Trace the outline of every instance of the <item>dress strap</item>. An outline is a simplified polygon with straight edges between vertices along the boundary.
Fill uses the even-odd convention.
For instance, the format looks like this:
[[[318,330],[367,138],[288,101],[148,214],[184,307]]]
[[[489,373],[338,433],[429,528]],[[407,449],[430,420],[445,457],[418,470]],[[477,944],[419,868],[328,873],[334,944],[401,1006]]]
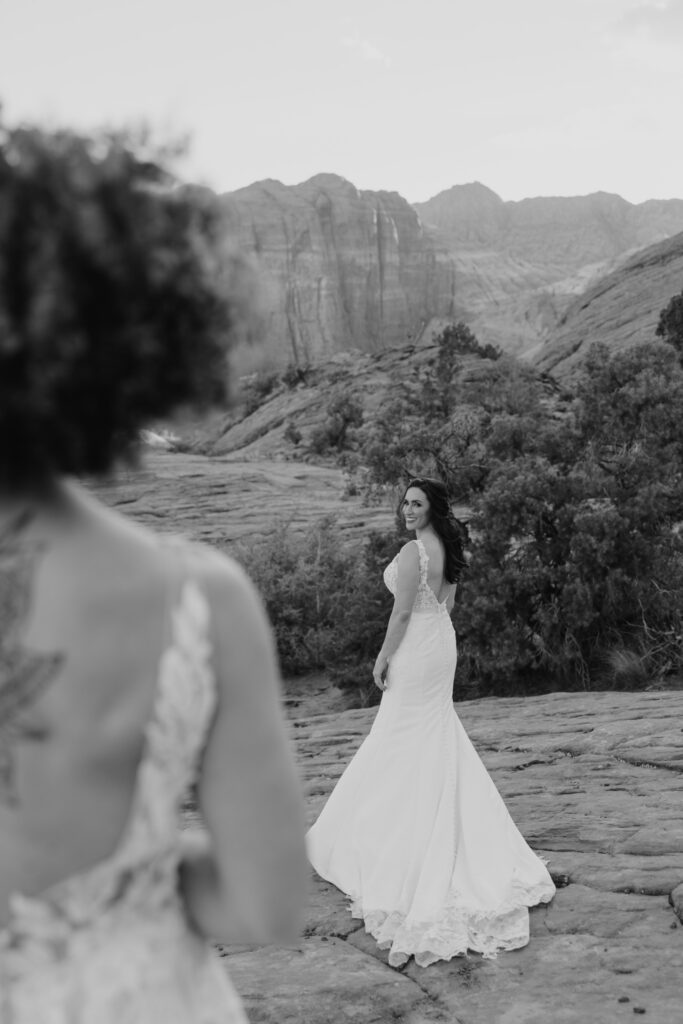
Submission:
[[[418,548],[420,572],[420,583],[426,583],[427,579],[429,557],[425,547],[421,539],[416,537],[416,543]]]
[[[184,770],[183,746],[192,751],[196,745],[193,735],[195,729],[202,731],[214,708],[216,697],[209,638],[210,611],[207,599],[194,577],[188,541],[181,537],[165,535],[159,538],[161,548],[168,557],[165,564],[166,580],[164,641],[158,662],[155,697],[150,717],[144,729],[144,742],[128,824],[121,846],[128,856],[136,856],[140,849],[154,843],[149,829],[158,826],[165,793],[175,791],[174,775]]]

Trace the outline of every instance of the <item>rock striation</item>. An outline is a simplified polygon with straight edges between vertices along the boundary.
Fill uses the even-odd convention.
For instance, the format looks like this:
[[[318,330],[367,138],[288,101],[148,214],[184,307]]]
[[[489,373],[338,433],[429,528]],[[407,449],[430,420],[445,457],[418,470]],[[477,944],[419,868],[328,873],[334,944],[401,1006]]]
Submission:
[[[269,179],[221,197],[227,232],[240,249],[254,257],[261,272],[265,311],[265,350],[272,366],[289,362],[303,365],[348,348],[373,352],[414,338],[433,315],[451,316],[455,309],[455,267],[449,251],[421,223],[415,211],[398,193],[361,191],[338,175],[320,174],[291,188]]]
[[[529,357],[562,335],[567,307],[594,285],[644,248],[660,242],[683,230],[683,199],[653,200],[633,205],[617,195],[603,192],[573,197],[537,197],[509,203],[480,183],[456,186],[415,207],[424,223],[438,232],[455,256],[458,299],[468,322],[480,340]],[[628,344],[628,334],[640,330],[640,311],[626,300],[615,342]],[[635,321],[631,331],[631,312]]]
[[[481,341],[521,354],[554,338],[568,303],[596,279],[614,269],[634,252],[683,230],[683,199],[652,200],[636,205],[605,192],[575,197],[536,197],[508,203],[482,184],[459,185],[412,207],[397,192],[361,191],[339,175],[320,174],[293,187],[268,179],[220,197],[228,239],[255,262],[260,280],[260,315],[249,328],[260,340],[258,351],[241,356],[248,368],[312,364],[344,351],[375,352],[413,340],[445,322],[463,318]]]
[[[683,231],[671,238],[645,249],[629,259],[622,267],[601,278],[568,306],[557,327],[545,343],[528,352],[527,356],[540,371],[549,372],[559,378],[570,378],[579,368],[589,346],[595,342],[603,342],[613,350],[620,350],[640,342],[654,340],[660,313],[672,297],[683,291]]]

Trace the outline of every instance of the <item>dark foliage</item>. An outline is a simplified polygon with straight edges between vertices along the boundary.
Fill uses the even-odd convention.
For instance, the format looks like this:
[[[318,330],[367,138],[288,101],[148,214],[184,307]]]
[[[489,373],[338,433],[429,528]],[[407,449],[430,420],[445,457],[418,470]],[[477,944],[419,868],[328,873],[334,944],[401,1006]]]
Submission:
[[[283,673],[293,676],[325,668],[339,686],[354,689],[360,703],[372,703],[380,696],[372,681],[372,668],[383,639],[392,600],[382,581],[382,571],[404,542],[397,534],[371,533],[365,543],[351,549],[345,547],[331,519],[323,519],[304,536],[296,536],[287,525],[274,532],[270,538],[241,549],[238,557],[262,593],[275,634]]]
[[[633,685],[639,679],[673,679],[683,673],[683,436],[683,372],[671,347],[653,342],[613,356],[599,345],[593,348],[571,402],[548,404],[546,383],[508,356],[463,373],[452,361],[451,378],[432,368],[418,381],[396,382],[381,418],[364,423],[357,460],[365,468],[367,493],[402,483],[419,465],[440,476],[471,511],[471,559],[454,612],[461,644],[458,685],[475,686],[479,693],[535,692],[559,687]]]
[[[355,439],[357,429],[362,425],[364,416],[363,403],[347,388],[339,387],[332,391],[327,408],[327,414],[323,423],[312,432],[309,442],[310,451],[319,455],[343,452],[351,446]]]
[[[683,362],[683,291],[678,295],[672,297],[669,303],[661,312],[656,331],[656,335],[673,346],[678,353],[679,357]]]
[[[273,392],[281,380],[277,372],[261,370],[242,380],[241,394],[243,405],[243,415],[248,416],[258,409]]]

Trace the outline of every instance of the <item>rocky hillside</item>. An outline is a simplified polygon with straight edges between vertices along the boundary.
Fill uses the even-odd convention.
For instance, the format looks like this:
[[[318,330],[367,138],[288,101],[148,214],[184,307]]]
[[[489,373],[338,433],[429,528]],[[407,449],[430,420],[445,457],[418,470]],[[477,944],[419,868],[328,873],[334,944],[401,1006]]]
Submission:
[[[361,405],[365,414],[376,415],[399,382],[414,378],[426,362],[436,357],[437,345],[424,339],[420,344],[394,347],[378,354],[343,353],[308,371],[299,382],[276,379],[271,390],[252,411],[238,410],[199,434],[200,440],[193,446],[196,451],[209,456],[222,456],[248,461],[283,459],[303,462],[320,461],[319,456],[311,454],[311,443],[317,430],[329,421],[330,402],[337,395],[349,395]],[[468,353],[459,355],[461,381],[473,380],[490,366],[489,361],[476,354]],[[554,402],[555,388],[547,379],[544,383],[549,402]]]
[[[548,341],[526,354],[540,369],[561,378],[569,377],[576,371],[589,345],[600,340],[616,351],[641,341],[653,340],[660,313],[672,297],[683,290],[683,232],[665,241],[642,250],[618,269],[601,278],[570,304]]]
[[[446,320],[465,319],[480,340],[521,354],[551,339],[570,301],[600,275],[612,270],[631,253],[683,230],[683,200],[651,201],[635,205],[607,192],[581,197],[535,198],[509,203],[481,184],[459,185],[413,208],[396,192],[361,191],[336,174],[320,174],[294,187],[267,179],[221,197],[228,237],[256,262],[261,282],[261,347],[247,357],[260,366],[281,367],[290,362],[302,366],[348,350],[374,352],[417,339]]]
[[[418,372],[420,365],[435,353],[435,345],[399,346],[374,355],[362,353],[338,355],[307,372],[300,382],[289,385],[280,380],[251,413],[227,416],[223,422],[215,424],[198,449],[205,455],[237,457],[242,460],[281,459],[305,460],[307,447],[315,430],[327,420],[330,398],[339,390],[350,393],[368,409],[375,408],[393,379],[405,379]],[[290,427],[301,437],[297,443],[293,443]],[[466,357],[472,365],[480,362],[477,356]]]
[[[265,352],[271,365],[306,364],[345,350],[375,351],[413,339],[433,315],[451,316],[455,310],[455,270],[452,257],[431,232],[423,228],[413,208],[397,193],[360,191],[342,177],[322,173],[301,184],[289,188],[276,181],[263,181],[221,197],[227,230],[240,249],[254,257],[261,271],[266,315]]]

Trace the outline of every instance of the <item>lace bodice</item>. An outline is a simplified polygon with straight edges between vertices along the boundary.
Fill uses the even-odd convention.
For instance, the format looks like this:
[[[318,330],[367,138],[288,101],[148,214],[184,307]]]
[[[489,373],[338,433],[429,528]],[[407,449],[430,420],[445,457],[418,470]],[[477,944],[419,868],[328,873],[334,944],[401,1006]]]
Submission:
[[[35,971],[47,972],[54,985],[54,1014],[44,1019],[81,1021],[81,1016],[58,1015],[64,987],[73,979],[73,966],[95,956],[99,944],[104,948],[113,935],[129,936],[128,949],[147,924],[170,933],[183,918],[177,886],[179,851],[179,818],[182,801],[194,776],[215,705],[215,683],[210,658],[208,602],[196,582],[185,579],[171,614],[171,639],[159,662],[156,697],[153,713],[145,731],[145,740],[127,823],[114,853],[93,867],[56,884],[36,898],[15,894],[10,901],[10,924],[0,932],[0,1022],[29,1019],[6,1008],[3,1015],[3,998]],[[109,977],[117,981],[115,957],[109,955]],[[153,939],[160,956],[159,937]]]
[[[417,592],[412,609],[412,613],[447,613],[446,600],[440,602],[428,582],[428,568],[429,558],[425,546],[421,539],[417,538],[416,542],[419,556],[419,580]],[[385,584],[394,597],[396,595],[398,580],[398,556],[397,554],[384,571],[383,577]]]

